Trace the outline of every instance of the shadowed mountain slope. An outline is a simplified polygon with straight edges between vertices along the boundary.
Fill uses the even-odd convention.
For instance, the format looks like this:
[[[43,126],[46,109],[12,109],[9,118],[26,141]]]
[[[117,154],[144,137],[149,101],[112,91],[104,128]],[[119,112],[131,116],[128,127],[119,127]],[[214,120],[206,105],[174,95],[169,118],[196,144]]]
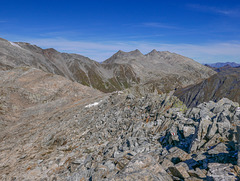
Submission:
[[[174,94],[188,106],[193,107],[203,102],[207,102],[211,100],[213,101],[217,101],[224,97],[228,98],[236,102],[240,103],[240,67],[236,68],[232,68],[228,66],[217,69],[218,73],[196,85],[192,85],[182,89],[177,90]]]

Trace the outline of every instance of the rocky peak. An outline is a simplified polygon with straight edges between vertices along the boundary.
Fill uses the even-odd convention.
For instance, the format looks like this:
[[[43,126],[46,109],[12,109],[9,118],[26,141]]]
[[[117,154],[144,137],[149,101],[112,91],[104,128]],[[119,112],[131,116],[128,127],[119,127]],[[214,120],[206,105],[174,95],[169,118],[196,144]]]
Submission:
[[[120,50],[116,53],[112,56],[121,57],[136,56],[142,56],[143,55],[137,48],[136,50],[128,52],[123,52],[125,51]]]
[[[120,50],[113,55],[113,56],[116,55],[116,56],[120,56],[125,54],[125,52],[121,50]]]
[[[137,48],[136,50],[132,51],[129,52],[130,55],[135,56],[142,56],[143,55]]]
[[[142,58],[145,56],[137,49],[136,50],[128,52],[123,52],[125,51],[120,50],[108,59],[103,62],[104,63],[128,63],[128,60]]]
[[[149,56],[153,56],[158,54],[159,52],[155,49],[152,50],[152,51],[145,55]]]
[[[53,48],[48,48],[46,49],[45,49],[42,51],[54,53],[60,53],[58,51]]]

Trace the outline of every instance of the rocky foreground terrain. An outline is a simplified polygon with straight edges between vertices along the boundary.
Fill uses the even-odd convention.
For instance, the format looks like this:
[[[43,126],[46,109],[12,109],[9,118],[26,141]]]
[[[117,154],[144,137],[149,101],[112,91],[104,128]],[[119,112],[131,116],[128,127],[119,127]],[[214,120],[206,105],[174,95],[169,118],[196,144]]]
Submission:
[[[80,180],[211,180],[238,180],[239,168],[237,164],[237,151],[236,126],[240,118],[240,105],[225,98],[216,103],[212,102],[204,103],[189,109],[170,92],[169,94],[160,94],[154,93],[139,97],[135,96],[128,90],[106,94],[82,85],[73,82],[63,77],[41,71],[37,69],[24,67],[0,72],[1,107],[0,118],[1,129],[0,134],[0,180],[67,180],[71,181]]]

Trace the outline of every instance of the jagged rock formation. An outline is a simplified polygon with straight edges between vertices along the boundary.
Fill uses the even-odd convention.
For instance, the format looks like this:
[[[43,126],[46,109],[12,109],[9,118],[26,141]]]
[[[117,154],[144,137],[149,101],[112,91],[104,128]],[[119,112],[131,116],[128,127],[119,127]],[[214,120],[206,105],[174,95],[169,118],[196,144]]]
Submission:
[[[240,67],[236,68],[226,67],[221,67],[223,68],[215,69],[218,73],[203,81],[198,84],[189,86],[185,88],[181,89],[178,89],[174,94],[188,106],[193,107],[203,102],[207,102],[211,100],[213,101],[217,101],[225,97],[237,102],[240,103]]]
[[[52,73],[63,76],[69,79],[105,92],[112,92],[118,90],[122,90],[137,85],[141,83],[140,87],[151,87],[148,91],[156,89],[160,92],[167,92],[177,87],[185,86],[196,83],[214,74],[214,71],[188,58],[169,52],[158,52],[155,50],[144,56],[140,51],[124,52],[120,51],[101,64],[81,55],[73,54],[61,53],[53,49],[42,49],[33,44],[18,42],[14,43],[0,38],[0,69],[5,70],[20,66],[29,66],[43,70]]]
[[[149,94],[142,97],[138,97],[124,92],[117,92],[107,95],[85,86],[80,85],[64,78],[35,69],[30,68],[19,68],[0,72],[1,98],[1,103],[0,160],[0,180],[70,180],[157,180],[177,180],[181,179],[192,180],[222,177],[226,179],[237,179],[238,169],[236,165],[236,150],[235,125],[240,118],[239,105],[227,99],[223,99],[217,103],[204,103],[195,108],[187,110],[186,106],[174,96],[170,94]],[[186,145],[191,145],[191,150],[187,149]],[[18,106],[17,101],[22,104]]]

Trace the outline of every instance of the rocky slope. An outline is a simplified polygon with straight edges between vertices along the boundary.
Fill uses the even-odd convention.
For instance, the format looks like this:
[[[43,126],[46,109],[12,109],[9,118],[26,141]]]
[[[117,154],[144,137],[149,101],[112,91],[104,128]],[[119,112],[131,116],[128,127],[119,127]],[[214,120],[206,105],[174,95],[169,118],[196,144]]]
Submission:
[[[20,175],[24,173],[37,163],[36,160],[46,154],[47,150],[40,144],[45,136],[51,133],[57,137],[58,130],[65,129],[65,125],[69,122],[62,122],[65,116],[69,116],[67,112],[77,106],[86,104],[87,102],[92,101],[103,96],[101,92],[74,82],[60,76],[44,72],[37,69],[26,67],[21,67],[7,71],[0,71],[0,161],[1,159],[0,168],[0,180],[4,180],[4,174],[13,176],[14,175]],[[60,145],[67,144],[65,139],[62,134],[61,137],[57,138],[53,144]],[[21,178],[27,180],[28,176],[26,175]],[[34,172],[41,174],[40,170],[35,170]],[[37,174],[33,175],[30,180],[33,180]],[[69,130],[64,132],[64,134],[69,134]],[[30,170],[29,174],[32,174]]]
[[[240,169],[236,165],[237,152],[236,141],[236,124],[240,117],[240,109],[238,104],[227,99],[223,99],[216,103],[212,102],[202,104],[195,108],[189,109],[172,94],[150,94],[140,97],[135,96],[126,92],[115,92],[111,94],[105,94],[85,86],[73,82],[63,77],[30,68],[19,68],[0,72],[1,107],[0,156],[0,180],[7,180],[126,180],[188,180],[215,179],[236,180]]]
[[[227,66],[224,67],[215,69],[218,73],[203,81],[196,85],[192,85],[188,87],[182,89],[178,89],[175,93],[176,96],[181,100],[188,106],[193,107],[203,102],[207,102],[211,100],[213,101],[217,101],[225,97],[237,102],[240,103],[240,67],[234,68]]]
[[[186,57],[168,52],[158,52],[155,50],[144,56],[140,51],[124,52],[120,51],[101,64],[81,55],[73,54],[61,53],[53,49],[42,49],[34,45],[28,43],[16,42],[14,43],[0,38],[0,69],[5,70],[20,66],[29,66],[43,70],[52,73],[63,76],[69,79],[105,92],[112,92],[118,90],[122,90],[140,84],[140,87],[152,87],[151,90],[157,89],[160,92],[167,92],[175,88],[194,84],[214,74],[214,71]]]

